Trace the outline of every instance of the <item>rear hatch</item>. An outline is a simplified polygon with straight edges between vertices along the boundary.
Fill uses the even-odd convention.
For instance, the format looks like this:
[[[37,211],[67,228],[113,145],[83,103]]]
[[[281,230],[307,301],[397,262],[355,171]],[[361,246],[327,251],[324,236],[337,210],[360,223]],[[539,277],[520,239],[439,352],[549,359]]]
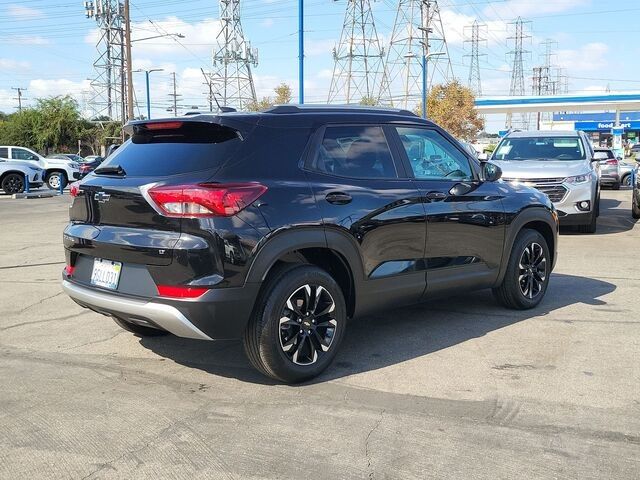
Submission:
[[[242,142],[242,135],[238,130],[210,120],[218,117],[207,117],[207,121],[184,120],[137,122],[127,127],[132,137],[73,189],[72,195],[76,195],[70,208],[70,223],[65,232],[65,246],[69,255],[68,264],[73,265],[84,255],[86,261],[101,258],[117,262],[155,266],[166,266],[173,262],[176,248],[203,247],[203,241],[188,234],[181,239],[182,219],[161,214],[148,198],[148,188],[165,184],[176,185],[202,182],[212,178],[220,168],[239,148]]]

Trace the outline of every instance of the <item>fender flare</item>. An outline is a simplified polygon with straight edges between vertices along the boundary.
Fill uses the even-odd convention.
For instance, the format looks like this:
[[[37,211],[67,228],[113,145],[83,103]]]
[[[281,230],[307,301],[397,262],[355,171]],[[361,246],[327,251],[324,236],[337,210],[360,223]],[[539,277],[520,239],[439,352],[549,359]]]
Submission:
[[[555,261],[557,257],[557,232],[558,226],[552,218],[549,208],[541,205],[537,205],[526,208],[517,214],[515,218],[507,227],[505,234],[505,238],[501,265],[496,285],[500,285],[502,283],[517,234],[521,231],[525,224],[532,222],[543,222],[548,225],[553,233],[554,245],[549,246],[553,252],[553,260],[552,265],[555,265]]]

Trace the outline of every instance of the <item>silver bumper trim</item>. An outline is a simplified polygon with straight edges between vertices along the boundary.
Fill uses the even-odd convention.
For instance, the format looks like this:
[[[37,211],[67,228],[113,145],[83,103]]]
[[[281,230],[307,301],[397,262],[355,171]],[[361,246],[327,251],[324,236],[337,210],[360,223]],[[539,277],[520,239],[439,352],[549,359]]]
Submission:
[[[63,289],[68,296],[83,305],[109,311],[118,312],[151,320],[160,327],[177,336],[181,337],[204,340],[213,340],[188,320],[178,309],[169,305],[126,298],[79,286],[63,279],[62,285]]]

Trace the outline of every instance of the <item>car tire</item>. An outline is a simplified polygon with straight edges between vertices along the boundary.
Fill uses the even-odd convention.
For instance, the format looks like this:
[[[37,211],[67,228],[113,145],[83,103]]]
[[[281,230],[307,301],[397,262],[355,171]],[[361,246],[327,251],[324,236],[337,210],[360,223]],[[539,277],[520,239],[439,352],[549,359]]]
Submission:
[[[168,334],[169,332],[159,329],[144,326],[135,324],[119,318],[114,316],[112,317],[114,322],[123,329],[141,337],[159,336],[163,336]]]
[[[633,192],[632,201],[632,217],[635,219],[640,219],[640,205],[638,204],[637,195],[635,191]]]
[[[19,174],[15,173],[11,173],[3,178],[1,186],[3,191],[7,194],[10,195],[23,192],[25,188],[25,182],[24,177]]]
[[[504,306],[511,309],[522,310],[534,308],[541,302],[547,290],[552,264],[551,258],[546,240],[540,232],[530,229],[523,229],[518,234],[514,242],[509,259],[505,275],[500,286],[492,290],[497,301]]]
[[[578,224],[577,229],[579,233],[588,234],[592,234],[596,232],[597,228],[597,213],[595,210],[590,217],[590,222],[586,224],[579,225]]]
[[[632,187],[631,182],[631,176],[629,173],[622,178],[621,184],[626,187]]]
[[[59,190],[61,183],[63,189],[66,187],[68,182],[65,174],[61,172],[50,172],[46,177],[46,183],[49,189],[54,190]]]
[[[347,320],[345,300],[341,288],[326,271],[312,265],[300,265],[282,269],[270,275],[258,300],[243,338],[244,350],[250,362],[258,371],[275,380],[287,383],[298,383],[315,377],[328,367],[335,357],[343,338]]]

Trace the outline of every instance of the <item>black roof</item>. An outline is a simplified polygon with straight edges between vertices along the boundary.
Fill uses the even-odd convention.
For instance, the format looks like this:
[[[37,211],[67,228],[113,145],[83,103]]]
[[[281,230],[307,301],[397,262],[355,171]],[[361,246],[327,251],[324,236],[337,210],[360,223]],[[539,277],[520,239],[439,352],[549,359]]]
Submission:
[[[250,125],[256,124],[274,127],[310,127],[318,124],[339,122],[368,123],[375,122],[388,123],[399,122],[432,125],[432,122],[422,119],[409,110],[378,107],[334,105],[302,105],[288,104],[275,106],[260,112],[215,112],[191,113],[186,116],[161,118],[149,120],[138,120],[129,122],[127,126],[151,123],[180,121],[185,122],[212,122],[239,128],[241,124]]]

